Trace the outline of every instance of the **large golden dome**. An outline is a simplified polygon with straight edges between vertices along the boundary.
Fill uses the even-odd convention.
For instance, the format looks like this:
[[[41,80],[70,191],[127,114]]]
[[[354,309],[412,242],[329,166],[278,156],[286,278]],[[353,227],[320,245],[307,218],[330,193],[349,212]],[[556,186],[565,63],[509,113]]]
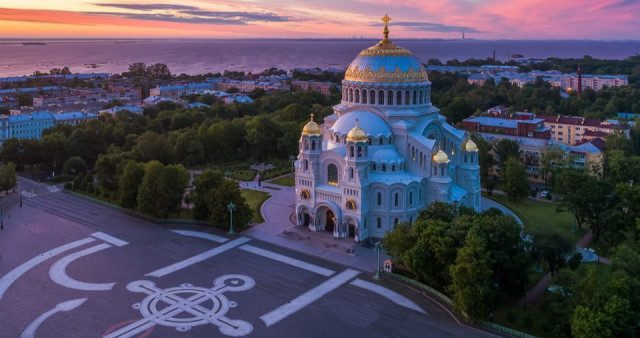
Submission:
[[[314,115],[312,112],[310,122],[307,123],[303,128],[303,134],[308,135],[321,135],[322,133],[320,128],[318,124],[313,120]]]
[[[368,139],[365,131],[358,126],[358,119],[356,119],[356,126],[350,130],[347,136],[347,141],[361,142],[365,141],[364,142],[368,141]]]
[[[385,22],[384,35],[384,39],[377,44],[362,51],[351,63],[346,71],[345,80],[363,82],[419,82],[428,81],[427,73],[418,58],[410,51],[395,44],[388,39],[389,32],[387,23],[391,20],[386,14],[383,20]]]

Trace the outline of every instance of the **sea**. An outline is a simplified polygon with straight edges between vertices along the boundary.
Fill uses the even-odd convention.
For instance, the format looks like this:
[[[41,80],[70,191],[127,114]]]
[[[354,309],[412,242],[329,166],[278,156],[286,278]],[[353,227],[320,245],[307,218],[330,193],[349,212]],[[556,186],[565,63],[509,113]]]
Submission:
[[[147,64],[162,63],[167,64],[173,74],[198,74],[222,72],[226,70],[252,72],[258,72],[273,67],[288,70],[296,68],[345,68],[361,50],[375,44],[377,40],[370,39],[284,40],[262,39],[243,39],[239,40],[122,40],[61,41],[57,40],[23,44],[17,41],[0,41],[0,77],[29,75],[36,71],[48,72],[52,68],[68,66],[73,73],[101,72],[106,73],[120,73],[127,70],[130,63],[143,62]],[[519,54],[527,58],[578,58],[586,55],[602,59],[621,59],[640,54],[640,41],[542,40],[394,40],[397,44],[410,50],[424,62],[434,57],[444,62],[452,59],[465,60],[471,58],[487,59],[495,54],[497,60],[507,61],[513,54]]]

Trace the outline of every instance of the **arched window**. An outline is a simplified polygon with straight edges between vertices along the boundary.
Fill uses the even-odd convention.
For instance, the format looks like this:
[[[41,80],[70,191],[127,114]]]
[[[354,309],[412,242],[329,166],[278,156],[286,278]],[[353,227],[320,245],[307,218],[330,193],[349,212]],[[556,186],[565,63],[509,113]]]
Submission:
[[[377,205],[380,206],[382,205],[382,194],[383,193],[379,192],[377,194]]]
[[[368,145],[372,145],[372,139],[370,136],[368,139]]]
[[[474,163],[474,155],[470,155],[471,157],[471,161],[469,162]]]
[[[391,91],[388,91],[387,105],[393,105],[394,92],[390,90]]]
[[[340,142],[340,138],[336,133],[335,138],[335,142],[338,143]]]
[[[468,162],[468,158],[466,154],[464,156],[464,162],[467,163]]]
[[[356,210],[356,204],[354,200],[352,199],[348,199],[345,206],[347,210]]]
[[[398,218],[394,218],[394,226],[398,224],[399,220]]]
[[[353,89],[349,88],[349,100],[347,101],[352,102],[353,102]]]
[[[424,91],[420,90],[419,95],[419,104],[423,104],[423,92]]]
[[[349,170],[349,178],[352,179],[353,179],[354,175],[354,170],[355,169],[351,168]]]
[[[423,201],[422,200],[422,192],[420,188],[419,193],[419,202]]]
[[[415,89],[413,92],[413,99],[412,104],[415,105],[418,103],[417,98],[417,92]]]
[[[444,166],[442,167],[441,168],[441,176],[444,176],[445,174]]]
[[[343,101],[347,101],[348,98],[347,93],[347,89],[345,86],[342,90],[342,99]]]
[[[370,90],[370,104],[376,104],[376,95],[375,90]]]
[[[394,206],[397,207],[399,206],[399,194],[397,193],[395,193],[394,198]]]
[[[372,165],[372,170],[374,171],[378,170],[376,168],[376,163],[372,163],[371,167]]]
[[[354,146],[350,146],[350,157],[354,157]]]
[[[363,225],[363,226],[366,230],[367,226],[367,218],[364,218]]]
[[[402,91],[397,91],[397,95],[396,104],[398,105],[402,105]]]
[[[382,166],[381,167],[383,172],[386,172],[386,164],[382,164]]]
[[[384,140],[381,136],[379,139],[379,145],[383,145],[384,141]]]
[[[335,164],[330,164],[329,163],[327,172],[328,176],[328,184],[333,185],[338,185],[338,170]]]
[[[354,94],[355,96],[355,103],[359,103],[360,101],[360,93],[359,89],[356,89]]]
[[[362,103],[366,104],[368,100],[368,94],[366,89],[363,89],[362,92]]]
[[[310,194],[309,190],[305,189],[302,189],[301,193],[300,195],[301,199],[305,199],[306,200],[310,199]]]
[[[304,149],[307,150],[309,149],[309,141],[310,140],[306,139],[304,141]]]
[[[381,218],[378,217],[377,220],[377,227],[379,230],[382,226],[382,222]]]
[[[304,166],[304,171],[308,171],[308,160],[304,160],[303,164],[304,162],[303,168]]]
[[[391,171],[394,172],[396,171],[396,165],[394,164],[392,164]]]
[[[378,104],[383,105],[381,104],[385,104],[384,99],[384,92],[385,91],[381,90],[379,92],[378,100]]]
[[[358,146],[357,151],[357,155],[358,159],[360,157],[362,157],[362,146]]]
[[[437,176],[437,168],[435,165],[433,168],[433,175]]]
[[[411,192],[413,191],[409,192],[409,205],[412,205],[413,203],[413,192]]]
[[[316,142],[314,139],[311,143],[311,150],[316,150]]]

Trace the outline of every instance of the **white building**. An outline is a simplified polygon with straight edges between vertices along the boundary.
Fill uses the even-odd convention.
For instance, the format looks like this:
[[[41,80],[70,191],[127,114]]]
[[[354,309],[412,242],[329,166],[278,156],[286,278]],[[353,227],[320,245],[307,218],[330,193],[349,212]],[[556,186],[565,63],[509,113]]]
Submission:
[[[452,127],[430,102],[430,83],[421,62],[409,51],[394,44],[388,38],[388,29],[385,23],[385,38],[377,44],[362,51],[348,67],[342,85],[342,102],[334,107],[334,114],[325,118],[321,126],[312,120],[304,126],[299,145],[298,164],[295,177],[297,225],[309,227],[313,231],[328,231],[338,238],[352,237],[357,242],[371,237],[381,238],[399,222],[412,222],[417,218],[419,211],[436,200],[479,209],[481,194],[477,148],[466,132]]]

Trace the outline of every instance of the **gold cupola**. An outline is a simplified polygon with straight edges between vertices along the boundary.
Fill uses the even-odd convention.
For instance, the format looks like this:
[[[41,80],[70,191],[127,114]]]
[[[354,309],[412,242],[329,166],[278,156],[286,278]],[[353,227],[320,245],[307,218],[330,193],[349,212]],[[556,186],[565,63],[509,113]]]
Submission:
[[[364,142],[368,141],[368,139],[365,131],[358,126],[358,119],[356,119],[356,126],[350,130],[347,136],[347,141],[361,142],[365,141]]]
[[[436,154],[432,157],[432,161],[438,163],[446,163],[450,162],[450,160],[446,153],[444,151],[440,150],[438,150]]]
[[[389,39],[389,33],[388,22],[392,20],[386,14],[382,19],[385,25],[383,30],[384,38],[375,45],[361,51],[348,67],[345,74],[345,80],[356,82],[371,82],[378,83],[382,82],[411,83],[428,81],[428,76],[426,71],[417,57],[410,51],[404,48],[398,46]]]
[[[313,120],[314,114],[312,113],[310,114],[311,118],[310,120],[303,128],[302,134],[306,135],[315,136],[320,135],[322,134],[321,130],[318,124]]]
[[[475,142],[474,142],[470,139],[463,144],[463,148],[465,150],[463,151],[472,152],[478,151],[478,148]]]

